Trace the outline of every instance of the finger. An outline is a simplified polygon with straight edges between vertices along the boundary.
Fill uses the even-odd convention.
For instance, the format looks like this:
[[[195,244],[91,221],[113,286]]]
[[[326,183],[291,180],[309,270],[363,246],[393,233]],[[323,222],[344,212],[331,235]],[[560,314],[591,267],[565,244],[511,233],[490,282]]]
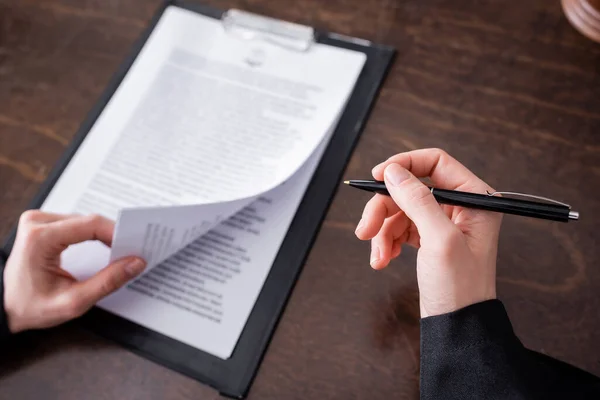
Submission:
[[[407,231],[407,237],[405,241],[407,244],[413,247],[418,249],[420,246],[420,236],[416,226],[414,223],[411,223],[410,226]]]
[[[388,265],[388,264],[393,257],[393,247],[395,240],[407,235],[405,234],[410,225],[410,221],[404,213],[400,212],[386,219],[380,231],[371,241],[371,253],[370,264],[373,269],[380,269]]]
[[[384,162],[373,168],[372,173],[374,178],[378,180],[384,180],[384,170],[391,164],[398,164],[407,169],[415,176],[421,178],[426,177],[430,177],[434,186],[445,189],[484,192],[487,190],[493,191],[493,189],[462,164],[442,150],[438,149],[422,149],[404,153],[393,156]]]
[[[123,286],[132,279],[136,277],[143,271],[146,266],[145,261],[137,257],[126,257],[112,263],[87,280],[74,283],[62,298],[62,303],[61,307],[64,311],[65,318],[74,318],[83,314],[99,301],[103,298],[114,292]]]
[[[406,243],[409,236],[409,232],[407,230],[400,238],[395,240],[392,249],[392,259],[397,258],[401,253],[403,244]]]
[[[394,215],[400,211],[399,207],[390,196],[376,194],[365,206],[362,217],[358,224],[355,233],[358,238],[362,240],[370,240],[379,232],[384,223],[385,219]]]
[[[384,177],[386,186],[391,196],[400,208],[414,223],[417,226],[421,239],[434,241],[438,238],[440,234],[445,234],[456,228],[455,226],[445,214],[442,209],[433,196],[429,188],[426,186],[406,169],[398,164],[389,164],[385,170]]]
[[[75,214],[60,214],[44,212],[40,210],[28,210],[21,215],[20,221],[24,223],[28,223],[39,224],[49,223],[61,220],[72,218],[76,216]]]
[[[402,250],[402,244],[408,243],[409,233],[410,232],[406,231],[400,236],[401,237],[394,240],[392,246],[390,259],[386,261],[382,261],[378,262],[376,266],[371,266],[375,269],[381,269],[386,267],[392,259],[397,258],[401,254]]]
[[[392,249],[392,259],[398,257],[401,253],[402,246],[402,242],[399,240],[395,240]]]
[[[48,237],[60,246],[67,246],[89,240],[98,240],[111,247],[114,230],[114,222],[104,217],[96,215],[88,215],[65,219],[48,224]]]
[[[35,222],[43,224],[44,223],[50,223],[58,221],[70,219],[75,218],[82,215],[76,214],[62,214],[48,213],[44,212],[39,220]]]

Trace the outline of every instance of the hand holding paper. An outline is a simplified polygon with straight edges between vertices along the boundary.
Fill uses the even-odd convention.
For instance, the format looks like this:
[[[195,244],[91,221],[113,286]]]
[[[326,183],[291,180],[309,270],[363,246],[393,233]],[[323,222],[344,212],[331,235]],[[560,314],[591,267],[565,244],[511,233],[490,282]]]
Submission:
[[[78,317],[91,308],[98,301],[117,290],[141,273],[146,265],[144,261],[134,257],[126,257],[110,264],[88,279],[78,282],[60,267],[60,253],[65,247],[90,240],[98,240],[108,244],[112,241],[114,224],[104,217],[90,216],[59,215],[30,210],[22,214],[19,223],[14,249],[3,271],[3,310],[7,316],[9,330],[14,333],[26,330],[52,327]]]

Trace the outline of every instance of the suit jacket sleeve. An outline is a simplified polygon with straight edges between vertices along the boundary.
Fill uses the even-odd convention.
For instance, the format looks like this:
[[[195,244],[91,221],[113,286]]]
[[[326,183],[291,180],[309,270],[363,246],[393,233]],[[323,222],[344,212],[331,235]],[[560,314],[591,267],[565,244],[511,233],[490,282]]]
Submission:
[[[5,341],[10,335],[10,330],[9,332],[7,318],[4,305],[4,272],[5,260],[3,254],[0,253],[0,343]]]
[[[498,300],[491,300],[472,305],[452,313],[421,319],[421,375],[420,380],[421,400],[446,399],[592,399],[600,399],[600,379],[588,373],[563,362],[525,348],[515,335],[508,316],[502,303]]]

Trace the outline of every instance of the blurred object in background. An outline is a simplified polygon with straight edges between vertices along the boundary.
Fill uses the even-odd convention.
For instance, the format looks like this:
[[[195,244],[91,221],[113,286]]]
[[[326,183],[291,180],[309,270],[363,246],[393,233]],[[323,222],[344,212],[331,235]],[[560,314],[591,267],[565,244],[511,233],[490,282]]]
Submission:
[[[600,0],[562,0],[562,5],[565,13],[568,19],[575,28],[583,34],[593,40],[600,42]]]

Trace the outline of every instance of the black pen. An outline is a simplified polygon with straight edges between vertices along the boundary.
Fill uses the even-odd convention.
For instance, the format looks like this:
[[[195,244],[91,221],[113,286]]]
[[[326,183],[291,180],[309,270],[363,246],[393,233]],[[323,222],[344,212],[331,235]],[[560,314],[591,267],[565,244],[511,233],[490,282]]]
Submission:
[[[551,199],[531,195],[509,192],[497,192],[484,194],[480,194],[449,190],[430,187],[431,192],[438,203],[503,213],[563,222],[579,219],[579,212],[571,210],[571,206]],[[384,182],[372,180],[350,180],[343,182],[352,187],[371,192],[390,196]],[[498,195],[515,195],[544,201],[535,201],[495,196]]]

